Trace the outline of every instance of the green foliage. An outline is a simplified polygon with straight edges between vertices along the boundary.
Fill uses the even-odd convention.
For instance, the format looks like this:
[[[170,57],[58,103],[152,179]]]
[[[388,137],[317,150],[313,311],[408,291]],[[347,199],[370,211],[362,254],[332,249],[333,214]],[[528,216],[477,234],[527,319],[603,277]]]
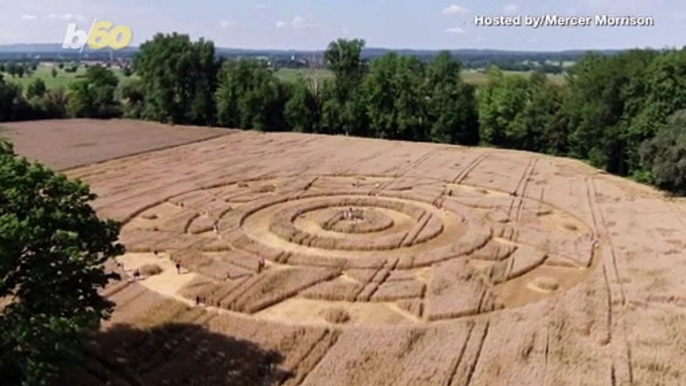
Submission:
[[[18,85],[4,81],[2,74],[0,74],[0,121],[10,121],[15,119],[16,103],[17,99],[21,98],[22,90]]]
[[[319,104],[317,98],[304,81],[299,81],[294,84],[291,97],[286,104],[284,113],[288,124],[295,132],[314,133],[319,132],[319,127],[320,113]]]
[[[47,88],[44,81],[40,78],[36,78],[33,82],[28,85],[26,92],[26,96],[29,100],[34,97],[40,97],[44,96],[47,91]]]
[[[120,83],[120,84],[116,91],[116,99],[120,101],[123,114],[123,117],[131,119],[138,119],[143,118],[145,97],[142,83],[140,79],[132,79],[130,78]]]
[[[96,198],[83,183],[70,181],[63,175],[56,174],[40,164],[33,164],[17,157],[8,143],[2,142],[0,146],[0,298],[10,301],[0,312],[0,372],[5,385],[39,385],[64,384],[65,380],[57,381],[75,357],[83,330],[97,328],[101,320],[109,316],[113,304],[101,297],[97,291],[117,276],[104,273],[102,265],[106,260],[123,252],[123,246],[116,244],[120,227],[118,223],[100,220],[88,203]]]
[[[170,35],[158,34],[151,40],[141,45],[139,53],[134,62],[135,71],[140,77],[146,98],[144,114],[146,118],[165,122],[204,125],[212,124],[215,120],[215,109],[214,94],[216,87],[218,64],[215,58],[215,48],[212,42],[201,39],[197,42],[191,42],[189,36],[175,33]]]
[[[65,118],[67,115],[66,109],[67,103],[66,93],[64,89],[55,89],[47,92],[44,96],[40,97],[37,96],[32,98],[29,103],[31,104],[33,110],[32,115],[32,119],[48,119]]]
[[[642,141],[652,136],[645,131],[645,137],[632,135],[632,124],[640,124],[641,109],[652,107],[645,105],[646,80],[651,63],[655,56],[651,51],[634,51],[613,57],[601,57],[597,55],[589,55],[584,58],[574,67],[570,81],[569,99],[566,108],[570,132],[569,139],[571,155],[588,160],[594,165],[610,172],[625,175],[630,174],[636,166],[636,162],[628,162],[632,152],[636,150]]]
[[[434,142],[467,145],[477,145],[480,139],[478,120],[477,102],[474,87],[463,82],[460,63],[452,58],[448,52],[443,52],[432,61],[426,70],[426,79],[425,86],[428,104],[427,110],[428,114],[427,121],[431,123],[428,132],[428,139]]]
[[[507,75],[495,67],[489,70],[487,84],[478,90],[481,138],[485,143],[502,147],[561,155],[567,151],[567,134],[565,130],[565,119],[561,109],[564,102],[564,93],[562,89],[548,80],[544,73],[535,72],[528,80],[514,75]]]
[[[416,58],[400,56],[390,53],[372,62],[369,74],[365,80],[364,87],[366,111],[369,120],[370,134],[378,138],[412,140],[422,141],[426,139],[427,124],[426,105],[422,91],[422,85],[424,72],[424,65]]]
[[[67,107],[67,112],[70,117],[77,118],[111,118],[120,116],[119,104],[115,98],[115,92],[118,85],[119,81],[112,71],[104,67],[98,66],[92,66],[87,69],[84,79],[70,85],[70,89]]]
[[[262,62],[254,60],[238,60],[224,63],[219,75],[219,84],[216,96],[218,119],[220,125],[230,127],[268,131],[282,131],[287,129],[284,111],[289,96],[287,87],[277,79],[271,70]]]
[[[527,80],[520,77],[505,74],[495,68],[489,71],[487,84],[479,90],[479,102],[481,137],[486,143],[500,147],[515,148],[522,148],[525,143],[529,141],[527,128],[523,121],[523,112],[529,98],[529,84]]]
[[[681,110],[671,116],[668,120],[666,127],[653,138],[643,143],[640,149],[641,160],[648,171],[637,176],[651,182],[663,189],[683,195],[686,194],[686,110]]]
[[[343,100],[359,86],[362,81],[364,73],[364,69],[361,58],[361,53],[366,41],[359,39],[350,40],[346,39],[339,39],[330,43],[324,54],[324,58],[330,68],[334,74],[337,82],[337,86],[339,101]]]
[[[53,67],[51,70],[51,74],[52,78],[56,78],[58,74],[58,73],[57,69]]]

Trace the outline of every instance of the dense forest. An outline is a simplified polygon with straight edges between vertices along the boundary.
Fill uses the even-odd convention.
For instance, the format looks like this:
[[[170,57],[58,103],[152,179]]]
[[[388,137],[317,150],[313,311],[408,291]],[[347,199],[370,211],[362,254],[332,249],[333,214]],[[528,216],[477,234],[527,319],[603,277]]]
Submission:
[[[566,86],[550,83],[543,72],[536,72],[529,78],[508,74],[496,67],[490,67],[487,84],[477,88],[462,81],[462,62],[445,52],[426,60],[418,57],[389,52],[368,62],[362,58],[365,41],[340,39],[331,43],[323,55],[335,78],[330,80],[303,79],[293,85],[280,81],[263,62],[251,59],[229,60],[218,57],[212,41],[191,41],[187,34],[158,35],[143,44],[134,60],[134,70],[137,76],[121,82],[106,68],[90,66],[85,77],[66,89],[47,90],[39,79],[25,90],[11,83],[0,80],[0,121],[46,118],[77,117],[105,118],[122,117],[152,120],[176,124],[231,127],[269,131],[292,131],[468,145],[479,145],[526,150],[581,159],[609,172],[639,180],[676,193],[686,193],[686,112],[686,50],[633,50],[609,56],[592,53],[585,54],[569,72]]]

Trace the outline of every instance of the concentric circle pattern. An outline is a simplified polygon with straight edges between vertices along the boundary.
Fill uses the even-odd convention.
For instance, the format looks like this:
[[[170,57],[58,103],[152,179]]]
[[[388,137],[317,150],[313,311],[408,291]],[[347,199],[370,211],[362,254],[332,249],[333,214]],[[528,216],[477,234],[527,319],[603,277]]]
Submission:
[[[294,302],[309,302],[313,310],[328,302],[355,302],[372,314],[376,307],[392,307],[405,317],[417,321],[430,321],[470,316],[533,301],[568,288],[583,278],[582,272],[592,265],[595,244],[586,225],[572,216],[543,202],[487,189],[426,179],[399,186],[393,178],[365,176],[301,176],[237,182],[184,193],[145,210],[126,224],[123,235],[127,247],[134,252],[167,252],[199,275],[199,279],[183,293],[186,297],[204,296],[214,306],[258,316],[276,312]],[[525,286],[533,293],[527,299],[520,299],[512,295]]]
[[[369,208],[359,209],[351,208],[347,210],[335,208],[328,210],[322,211],[322,220],[319,224],[323,230],[337,232],[355,234],[366,234],[384,231],[394,226],[395,222],[392,218],[385,215],[382,211]]]

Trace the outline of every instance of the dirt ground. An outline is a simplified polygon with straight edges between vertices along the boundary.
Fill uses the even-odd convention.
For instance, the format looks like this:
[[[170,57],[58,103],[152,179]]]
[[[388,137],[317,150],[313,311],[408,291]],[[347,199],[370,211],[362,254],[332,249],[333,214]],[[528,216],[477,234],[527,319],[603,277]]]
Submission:
[[[94,205],[101,215],[126,222],[120,237],[130,253],[120,258],[127,275],[146,264],[157,264],[163,273],[136,281],[115,283],[104,292],[119,306],[92,348],[95,361],[78,375],[83,384],[152,385],[523,385],[683,385],[686,338],[685,256],[686,208],[682,202],[665,199],[660,193],[603,173],[575,161],[522,152],[313,135],[241,133],[73,169],[67,175],[87,181],[100,198]],[[347,317],[336,321],[327,318],[332,309]],[[63,157],[80,158],[74,148]],[[182,264],[182,274],[176,273],[175,262]]]
[[[225,129],[182,126],[169,126],[151,122],[116,120],[80,120],[52,120],[29,122],[1,123],[0,138],[10,139],[14,144],[17,152],[31,159],[38,160],[56,169],[62,170],[112,159],[129,155],[142,153],[222,136],[234,131]]]

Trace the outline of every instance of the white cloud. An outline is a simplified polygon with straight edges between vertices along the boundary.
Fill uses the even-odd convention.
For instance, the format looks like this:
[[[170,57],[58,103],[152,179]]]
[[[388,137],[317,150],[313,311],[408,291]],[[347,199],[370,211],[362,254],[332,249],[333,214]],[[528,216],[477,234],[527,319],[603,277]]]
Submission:
[[[442,14],[447,16],[452,15],[453,15],[460,13],[467,13],[468,11],[466,8],[455,4],[452,4],[442,10]]]
[[[36,20],[37,18],[37,16],[32,14],[25,14],[23,15],[22,16],[22,20]]]
[[[679,12],[673,15],[673,19],[679,21],[686,21],[686,12]]]
[[[462,28],[458,27],[452,27],[454,28],[449,28],[444,30],[445,33],[454,34],[464,34],[465,32]]]
[[[293,29],[308,29],[315,28],[318,26],[311,21],[312,17],[308,15],[306,16],[295,16],[291,23],[290,24]]]
[[[507,6],[503,7],[503,13],[508,14],[512,14],[518,11],[518,6],[515,4],[511,4],[509,5],[505,5]]]
[[[291,22],[277,21],[276,26],[277,29],[290,28],[295,30],[310,29],[318,28],[318,25],[313,22],[310,14],[305,16],[295,16]]]
[[[263,3],[258,3],[255,5],[255,9],[267,9],[268,7],[269,6]]]
[[[538,40],[537,39],[532,37],[533,38],[529,38],[527,41],[530,43],[534,43]]]
[[[482,36],[478,36],[474,38],[474,42],[478,43],[486,41],[487,39]]]
[[[225,28],[232,27],[236,26],[237,23],[235,21],[229,20],[220,20],[219,23],[220,27]]]

